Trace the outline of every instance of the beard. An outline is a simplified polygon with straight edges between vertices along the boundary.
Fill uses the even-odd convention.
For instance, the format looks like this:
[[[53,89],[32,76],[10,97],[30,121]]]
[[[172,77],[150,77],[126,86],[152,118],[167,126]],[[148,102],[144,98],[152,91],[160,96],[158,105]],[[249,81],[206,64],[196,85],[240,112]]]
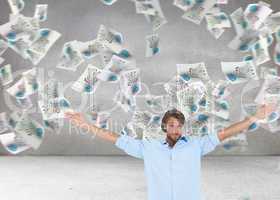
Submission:
[[[174,135],[170,136],[172,135],[168,135],[166,136],[167,142],[168,142],[170,146],[174,146],[176,142],[177,142],[181,135]]]

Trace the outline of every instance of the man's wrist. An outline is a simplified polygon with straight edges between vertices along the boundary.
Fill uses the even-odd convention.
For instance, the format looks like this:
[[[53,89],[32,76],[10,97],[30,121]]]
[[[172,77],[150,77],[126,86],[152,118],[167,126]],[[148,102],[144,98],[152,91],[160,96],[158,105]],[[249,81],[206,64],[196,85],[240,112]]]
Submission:
[[[254,123],[258,121],[258,120],[259,119],[254,116],[249,116],[245,118],[245,119],[249,121],[250,124]]]

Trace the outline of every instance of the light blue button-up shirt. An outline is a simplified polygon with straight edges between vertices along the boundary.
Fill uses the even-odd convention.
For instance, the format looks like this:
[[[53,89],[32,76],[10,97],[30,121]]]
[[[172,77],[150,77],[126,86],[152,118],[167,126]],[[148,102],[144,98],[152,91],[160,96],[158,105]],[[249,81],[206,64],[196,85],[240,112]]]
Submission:
[[[186,136],[186,135],[180,137],[176,144],[171,148],[165,140],[143,139],[136,139],[126,135],[120,135],[115,144],[119,148],[126,152],[127,154],[144,160],[144,169],[147,182],[148,200],[201,200],[200,181],[201,161],[201,157],[214,150],[220,142],[216,131],[215,133],[201,137]]]

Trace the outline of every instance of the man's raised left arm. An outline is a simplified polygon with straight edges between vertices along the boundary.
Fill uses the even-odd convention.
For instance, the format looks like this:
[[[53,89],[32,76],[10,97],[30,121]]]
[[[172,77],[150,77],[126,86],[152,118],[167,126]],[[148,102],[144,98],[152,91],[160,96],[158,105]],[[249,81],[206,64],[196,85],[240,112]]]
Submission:
[[[244,130],[248,129],[250,125],[258,121],[258,120],[262,120],[264,119],[275,110],[276,106],[275,104],[265,104],[260,106],[255,115],[247,117],[243,120],[239,122],[233,124],[226,128],[225,128],[218,132],[218,137],[220,141],[226,140],[225,139],[238,134]]]

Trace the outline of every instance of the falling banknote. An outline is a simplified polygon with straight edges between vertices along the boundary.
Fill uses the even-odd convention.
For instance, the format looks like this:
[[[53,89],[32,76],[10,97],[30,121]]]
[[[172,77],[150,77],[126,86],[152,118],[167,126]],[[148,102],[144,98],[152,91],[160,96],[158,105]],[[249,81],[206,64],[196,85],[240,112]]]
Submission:
[[[9,84],[13,82],[13,77],[12,73],[11,66],[12,65],[8,64],[0,68],[0,76],[1,84],[4,86]]]
[[[151,57],[159,53],[160,52],[159,43],[159,35],[157,34],[154,34],[146,36],[146,57]]]
[[[97,76],[101,71],[100,69],[92,65],[88,65],[88,66],[84,72],[77,81],[73,83],[72,88],[74,90],[78,92],[84,92],[89,94],[94,93],[97,88],[99,84],[99,80],[97,77]]]
[[[46,4],[37,4],[35,9],[34,18],[38,19],[40,21],[46,21],[47,19],[47,13],[48,5]]]
[[[58,98],[45,100],[41,100],[37,102],[42,113],[42,115],[44,120],[50,120],[54,119],[65,118],[65,114],[66,112],[70,112],[73,110],[70,108],[70,104],[69,102],[66,98],[62,97]]]
[[[72,71],[76,71],[79,65],[80,66],[84,61],[84,60],[81,53],[79,49],[79,42],[77,41],[72,41],[64,44],[60,58],[58,63],[56,67],[59,68]]]
[[[7,0],[8,3],[10,7],[12,14],[16,15],[17,14],[18,14],[24,9],[25,5],[24,1],[22,0]]]
[[[252,79],[254,80],[258,80],[258,78],[255,67],[252,61],[244,61],[242,62],[221,62],[222,70],[225,75],[227,80],[231,83],[233,84],[240,83],[248,81]]]
[[[0,134],[1,134],[8,130],[8,126],[9,128],[8,123],[7,116],[5,112],[1,112],[3,113],[0,113]]]
[[[33,120],[28,116],[24,114],[18,122],[15,128],[16,133],[25,141],[25,143],[32,147],[34,149],[38,149],[40,145],[42,142],[44,135],[44,128],[37,122]]]
[[[20,136],[13,132],[8,132],[10,133],[1,134],[0,137],[0,141],[5,149],[12,154],[16,154],[20,153],[29,149],[31,149],[31,146],[30,146],[25,142],[23,138],[20,137]]]
[[[98,79],[104,81],[114,82],[119,80],[120,76],[120,73],[124,70],[129,68],[130,64],[127,60],[115,55],[113,55],[109,63],[107,63],[103,69],[97,76]]]
[[[37,65],[46,54],[56,41],[60,38],[61,34],[56,31],[48,29],[42,29],[38,30],[34,40],[31,44],[31,45],[27,51],[28,58],[29,58],[34,65]]]
[[[101,0],[101,1],[103,4],[111,6],[112,5],[116,2],[118,1],[116,0]]]
[[[217,0],[207,0],[203,1],[196,1],[194,5],[186,11],[182,17],[182,18],[190,21],[196,24],[200,24],[203,19],[208,11],[215,5],[216,1]]]
[[[141,90],[140,73],[140,69],[138,68],[134,68],[136,69],[127,70],[122,72],[121,74],[120,85],[122,92],[128,96],[133,95],[137,95]]]
[[[258,29],[266,19],[272,12],[273,11],[268,5],[261,3],[258,3],[254,4],[249,4],[244,12],[244,16],[247,21],[248,21],[250,28],[254,29]]]
[[[210,79],[209,78],[206,68],[206,67],[204,63],[195,63],[191,64],[177,64],[177,73],[180,77],[183,80],[187,82],[190,81],[201,80],[205,81]]]

